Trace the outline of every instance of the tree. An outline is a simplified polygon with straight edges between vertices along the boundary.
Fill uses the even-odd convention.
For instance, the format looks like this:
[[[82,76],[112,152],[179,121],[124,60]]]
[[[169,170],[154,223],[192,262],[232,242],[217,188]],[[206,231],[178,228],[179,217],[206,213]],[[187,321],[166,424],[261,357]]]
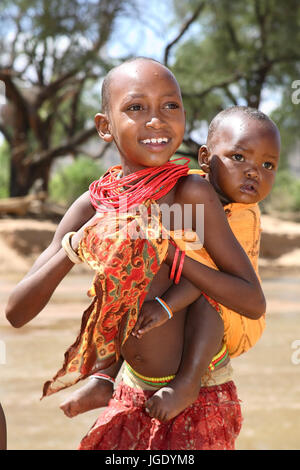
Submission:
[[[229,105],[243,104],[260,109],[264,90],[285,92],[291,89],[291,83],[300,77],[300,3],[296,0],[288,0],[281,2],[274,0],[253,0],[243,1],[219,0],[182,2],[175,0],[175,6],[179,24],[182,22],[182,17],[193,18],[193,27],[186,36],[180,36],[172,45],[175,52],[168,51],[166,64],[171,65],[181,85],[188,118],[186,144],[193,154],[199,145],[191,137],[191,133],[202,121],[208,121],[220,110]],[[298,110],[298,117],[295,124],[299,129],[300,117]],[[278,101],[278,108],[284,102]]]
[[[47,191],[50,167],[54,159],[67,154],[77,155],[80,146],[95,133],[94,127],[86,118],[89,110],[91,117],[98,110],[99,96],[95,102],[93,113],[90,105],[86,105],[83,98],[92,88],[95,82],[108,71],[111,66],[105,47],[118,18],[123,15],[134,14],[134,0],[38,0],[3,0],[0,6],[0,78],[5,85],[8,104],[2,108],[0,129],[11,149],[10,169],[10,196],[26,195],[38,179],[42,181],[42,190]]]
[[[106,45],[120,18],[135,18],[141,21],[141,11],[146,0],[24,0],[2,0],[0,7],[0,78],[5,84],[8,103],[0,117],[0,130],[10,147],[10,195],[15,196],[26,195],[38,180],[42,181],[42,189],[47,190],[51,165],[56,158],[70,154],[76,156],[82,151],[81,146],[96,133],[91,118],[98,110],[99,98],[93,94],[94,85],[117,61],[111,61]],[[244,104],[260,108],[265,90],[286,96],[294,80],[300,79],[300,5],[298,0],[287,0],[283,3],[276,0],[237,0],[233,2],[228,0],[168,0],[173,3],[175,21],[170,13],[170,25],[178,28],[178,32],[166,46],[163,56],[165,64],[173,69],[180,83],[187,114],[187,130],[183,150],[196,157],[199,143],[193,136],[203,121],[206,125],[218,111],[229,105]],[[295,138],[291,130],[299,128],[300,113],[284,98],[277,100],[281,123],[284,127],[284,139]],[[286,108],[291,119],[283,119]],[[107,148],[100,148],[100,156]]]

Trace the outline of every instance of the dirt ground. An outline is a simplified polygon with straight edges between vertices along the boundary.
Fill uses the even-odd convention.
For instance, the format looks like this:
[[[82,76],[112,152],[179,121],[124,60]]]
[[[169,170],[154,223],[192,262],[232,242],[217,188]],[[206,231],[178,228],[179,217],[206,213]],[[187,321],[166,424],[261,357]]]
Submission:
[[[4,265],[3,246],[8,255],[11,248],[2,237],[0,284],[0,400],[6,416],[8,436],[8,449],[13,450],[73,450],[99,414],[99,410],[89,412],[72,419],[66,418],[59,408],[59,404],[72,392],[64,391],[40,401],[43,383],[54,375],[62,363],[64,350],[73,342],[78,331],[81,315],[89,302],[85,294],[91,279],[91,274],[80,270],[64,279],[48,305],[38,317],[22,329],[13,329],[6,320],[3,313],[5,304],[10,291],[22,276],[27,265],[19,250],[19,263],[11,264]],[[278,449],[300,449],[300,331],[299,327],[300,299],[299,293],[300,267],[296,261],[295,253],[298,249],[297,244],[289,250],[281,251],[277,259],[288,259],[290,264],[281,269],[280,265],[263,259],[262,268],[263,285],[268,304],[267,327],[262,339],[251,351],[232,362],[241,401],[244,420],[242,430],[237,442],[237,449],[243,450]]]

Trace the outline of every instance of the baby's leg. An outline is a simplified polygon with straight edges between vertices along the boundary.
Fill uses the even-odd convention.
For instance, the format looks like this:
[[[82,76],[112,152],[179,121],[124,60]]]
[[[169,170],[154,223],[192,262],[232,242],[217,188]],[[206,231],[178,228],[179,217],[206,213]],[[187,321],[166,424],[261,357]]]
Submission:
[[[222,342],[224,331],[223,322],[219,315],[216,311],[202,295],[195,303],[190,306],[187,314],[185,326],[185,336],[183,353],[180,367],[175,377],[167,386],[160,389],[147,401],[146,408],[150,415],[164,421],[171,419],[177,415],[196,400],[199,394],[201,378],[206,371],[213,357],[220,349]]]
[[[67,417],[73,417],[79,414],[98,408],[106,406],[113,394],[113,384],[106,380],[93,378],[80,388],[71,394],[60,406],[60,407]],[[115,378],[123,361],[119,361],[101,372],[111,377]]]
[[[0,450],[6,450],[7,442],[6,444],[7,439],[6,432],[6,421],[3,409],[2,408],[1,403],[0,406]]]
[[[82,413],[98,408],[103,407],[107,405],[112,395],[113,391],[113,386],[109,381],[94,379],[90,379],[87,383],[77,390],[70,395],[60,406],[61,410],[70,418]]]

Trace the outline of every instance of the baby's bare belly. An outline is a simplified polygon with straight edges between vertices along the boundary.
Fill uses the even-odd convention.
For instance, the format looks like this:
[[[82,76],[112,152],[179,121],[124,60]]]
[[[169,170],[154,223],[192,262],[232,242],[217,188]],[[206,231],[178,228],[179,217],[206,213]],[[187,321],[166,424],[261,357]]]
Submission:
[[[130,335],[122,349],[122,355],[127,362],[138,372],[146,376],[153,377],[159,377],[177,373],[180,364],[183,346],[184,334],[185,311],[181,311],[176,313],[173,318],[160,327],[155,328],[148,332],[140,340]],[[152,283],[148,294],[146,300],[152,299],[163,294],[171,284],[168,278],[169,268],[163,265]]]

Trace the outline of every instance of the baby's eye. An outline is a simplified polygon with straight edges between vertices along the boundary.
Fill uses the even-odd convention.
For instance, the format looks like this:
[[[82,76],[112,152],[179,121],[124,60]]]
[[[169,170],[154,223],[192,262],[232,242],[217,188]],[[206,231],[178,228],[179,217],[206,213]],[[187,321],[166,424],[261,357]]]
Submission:
[[[264,162],[263,165],[263,167],[267,169],[272,170],[274,167],[273,163],[269,162]]]
[[[163,106],[167,109],[175,109],[179,108],[179,105],[177,103],[173,102],[169,103],[167,103]]]
[[[138,104],[133,104],[131,105],[127,108],[129,112],[130,111],[138,111],[142,109],[142,105]]]
[[[232,157],[233,160],[241,162],[245,160],[243,156],[240,154],[233,154]]]

